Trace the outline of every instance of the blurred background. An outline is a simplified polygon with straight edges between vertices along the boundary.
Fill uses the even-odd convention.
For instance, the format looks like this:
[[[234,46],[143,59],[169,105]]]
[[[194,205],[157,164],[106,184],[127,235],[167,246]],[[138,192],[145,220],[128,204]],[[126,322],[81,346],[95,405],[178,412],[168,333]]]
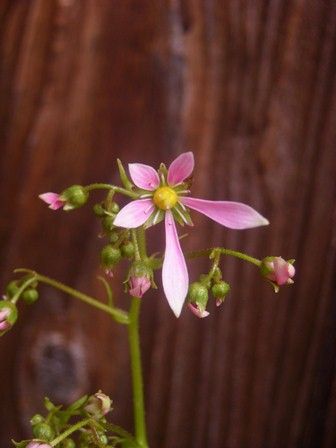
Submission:
[[[334,447],[336,442],[336,343],[335,245],[336,107],[336,2],[332,0],[0,0],[0,86],[1,284],[3,290],[15,267],[29,267],[101,298],[104,291],[95,276],[99,275],[100,225],[89,206],[71,213],[52,212],[36,197],[43,191],[61,191],[72,183],[118,182],[115,158],[120,157],[125,163],[138,161],[157,166],[162,160],[168,163],[182,151],[193,150],[196,158],[193,192],[198,197],[241,201],[250,204],[270,220],[270,227],[238,232],[227,230],[194,213],[195,226],[183,242],[186,251],[219,244],[258,256],[275,255],[296,259],[296,283],[275,294],[254,267],[229,258],[222,261],[224,276],[233,288],[223,307],[210,306],[211,316],[200,321],[186,309],[178,321],[169,309],[161,289],[148,293],[143,300],[141,329],[149,435],[152,448],[297,448]],[[10,447],[9,439],[29,437],[29,417],[40,410],[45,394],[57,402],[70,402],[83,394],[100,388],[114,398],[113,421],[132,429],[131,387],[125,327],[112,326],[109,317],[50,289],[42,287],[40,300],[34,307],[22,306],[17,326],[0,341],[0,446]],[[162,224],[150,230],[153,251],[164,249]],[[128,306],[119,281],[123,279],[121,268],[113,281],[120,306]],[[208,268],[207,260],[188,263],[192,280]],[[97,192],[92,205],[103,197]]]

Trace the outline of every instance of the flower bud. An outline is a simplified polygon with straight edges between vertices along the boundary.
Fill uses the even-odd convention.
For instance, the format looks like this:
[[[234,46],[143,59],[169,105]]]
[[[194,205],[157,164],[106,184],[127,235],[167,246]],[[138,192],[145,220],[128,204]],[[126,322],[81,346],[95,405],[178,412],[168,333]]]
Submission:
[[[93,206],[93,211],[95,215],[99,217],[103,217],[105,214],[105,210],[101,203],[98,203]]]
[[[111,216],[109,215],[108,215],[104,217],[102,221],[102,225],[104,229],[106,232],[110,232],[113,229],[114,225],[114,220],[116,215]]]
[[[111,409],[112,402],[111,401],[110,397],[109,397],[100,391],[89,397],[88,402],[84,409],[90,414],[96,418],[100,418],[108,413]]]
[[[1,302],[0,300],[0,336],[4,334],[7,331],[13,326],[17,319],[18,314],[16,306],[12,303],[6,300],[2,300]]]
[[[119,233],[116,231],[112,231],[109,235],[109,239],[110,243],[114,244],[115,243],[119,240]]]
[[[72,438],[69,438],[65,439],[62,443],[62,448],[76,448],[76,445]]]
[[[51,445],[39,442],[33,441],[32,441],[25,447],[28,448],[52,448]]]
[[[63,206],[64,210],[70,210],[78,208],[82,206],[87,202],[89,195],[89,194],[85,188],[79,185],[73,185],[62,192],[61,197],[62,200],[66,202],[67,203]]]
[[[36,438],[48,441],[50,441],[55,437],[55,433],[51,426],[46,423],[42,422],[33,426],[33,434]]]
[[[124,257],[128,258],[132,258],[134,254],[135,250],[134,244],[130,241],[123,243],[121,247],[121,252]]]
[[[223,302],[226,296],[230,290],[230,285],[224,281],[220,281],[212,286],[211,292],[216,300],[216,306],[220,306]]]
[[[45,420],[43,416],[39,414],[35,414],[31,419],[30,422],[32,426],[36,425],[36,424],[44,422],[44,420]]]
[[[120,207],[119,206],[116,202],[112,202],[108,207],[108,211],[114,214],[116,214],[120,211]]]
[[[111,245],[107,245],[102,249],[101,254],[101,261],[104,266],[108,268],[109,268],[117,264],[121,259],[121,252],[119,248],[116,248]]]
[[[203,318],[208,316],[210,313],[205,310],[208,300],[208,290],[206,286],[199,282],[194,282],[189,286],[189,290],[188,294],[189,300],[188,306],[191,311],[198,317]]]
[[[6,287],[6,296],[9,298],[13,297],[19,289],[19,285],[18,287],[17,281],[11,281]]]
[[[128,285],[129,289],[129,294],[134,297],[142,298],[146,291],[151,287],[152,271],[146,266],[142,263],[139,262],[134,264],[131,269],[129,275]]]
[[[263,259],[260,266],[260,271],[263,276],[272,282],[275,286],[275,288],[287,284],[292,284],[293,282],[292,278],[294,277],[295,273],[295,269],[292,263],[295,261],[287,261],[280,257],[270,256]]]
[[[22,297],[25,302],[29,304],[31,304],[35,303],[38,299],[39,298],[39,294],[37,290],[33,288],[28,288],[30,289],[27,289],[23,292]]]

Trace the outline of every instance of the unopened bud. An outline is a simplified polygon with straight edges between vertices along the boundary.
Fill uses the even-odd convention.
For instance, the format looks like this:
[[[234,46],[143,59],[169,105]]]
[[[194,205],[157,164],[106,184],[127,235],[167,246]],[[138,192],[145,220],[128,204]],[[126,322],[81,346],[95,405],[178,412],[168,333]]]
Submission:
[[[6,287],[6,296],[9,298],[13,297],[19,289],[19,287],[16,281],[11,281]]]
[[[226,296],[230,290],[230,285],[224,281],[220,281],[212,286],[211,292],[216,300],[216,305],[219,306],[222,304]]]
[[[100,418],[106,414],[111,410],[111,407],[112,403],[110,397],[109,397],[100,391],[89,397],[88,402],[84,409],[90,414],[96,418]]]
[[[108,268],[109,268],[117,264],[121,259],[121,252],[119,248],[116,248],[111,245],[107,245],[102,249],[101,254],[101,261],[104,266]]]
[[[23,292],[22,297],[25,302],[29,304],[33,304],[34,303],[38,300],[39,296],[39,294],[37,290],[32,288],[29,288]]]
[[[285,260],[281,257],[270,256],[263,259],[260,266],[260,271],[262,275],[273,283],[275,287],[293,283],[292,279],[295,274],[295,269],[293,265],[294,260],[288,261]]]
[[[72,438],[69,438],[65,439],[62,443],[62,448],[76,448],[76,445]]]
[[[151,286],[151,281],[153,274],[151,270],[146,266],[140,262],[134,264],[130,270],[129,275],[128,288],[129,286],[129,294],[134,297],[142,298],[145,293]]]
[[[95,215],[99,217],[103,217],[105,214],[105,210],[101,203],[98,203],[93,206],[93,211]]]
[[[109,215],[108,215],[104,217],[102,221],[102,224],[105,231],[108,232],[112,230],[114,226],[114,220],[116,215],[111,216]]]
[[[44,420],[45,420],[43,416],[39,414],[35,414],[31,419],[30,422],[32,426],[36,425],[36,424],[44,422]]]
[[[28,448],[52,448],[51,445],[44,443],[33,441],[32,441],[25,447]]]
[[[130,241],[129,241],[122,244],[121,249],[122,255],[127,258],[129,258],[133,257],[135,250],[134,244]]]
[[[50,441],[55,437],[55,433],[51,426],[46,423],[42,422],[33,426],[33,434],[36,438],[48,441]]]
[[[4,334],[7,331],[13,326],[17,319],[18,314],[16,306],[12,303],[6,300],[2,300],[1,302],[0,300],[0,336]]]
[[[61,199],[65,201],[67,203],[63,206],[64,210],[70,210],[78,208],[82,206],[87,202],[89,195],[89,194],[86,189],[82,186],[78,185],[73,185],[62,192],[61,197]]]
[[[190,310],[198,317],[203,318],[208,316],[209,312],[206,311],[206,307],[208,300],[208,290],[206,286],[199,282],[195,282],[190,285],[188,294],[189,300],[188,306]]]

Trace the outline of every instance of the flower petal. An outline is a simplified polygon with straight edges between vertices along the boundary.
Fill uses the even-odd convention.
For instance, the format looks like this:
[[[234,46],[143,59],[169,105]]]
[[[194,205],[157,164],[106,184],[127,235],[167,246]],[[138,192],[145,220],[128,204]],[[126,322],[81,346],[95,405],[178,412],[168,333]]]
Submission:
[[[233,229],[245,229],[266,225],[270,222],[266,219],[250,206],[242,203],[229,201],[212,201],[194,198],[185,197],[181,197],[180,200],[183,204],[203,214],[224,226]]]
[[[160,181],[158,174],[155,169],[150,166],[144,164],[136,163],[128,164],[130,176],[134,184],[139,188],[146,190],[152,191],[159,187]]]
[[[59,208],[63,207],[64,203],[59,194],[51,192],[47,192],[40,195],[39,194],[39,198],[43,201],[48,204],[50,209],[55,210],[59,209]]]
[[[196,304],[190,303],[189,302],[188,306],[191,311],[199,318],[204,318],[208,316],[209,316],[210,313],[209,312],[205,310],[201,310]]]
[[[190,150],[189,152],[183,153],[174,160],[170,165],[168,171],[168,177],[167,175],[168,184],[172,186],[176,185],[182,182],[191,175],[194,168],[194,155]]]
[[[154,210],[154,205],[151,199],[142,199],[138,200],[135,200],[129,203],[119,211],[114,221],[114,225],[118,227],[129,228],[135,228],[140,226],[144,224]]]
[[[188,290],[189,281],[187,268],[184,256],[180,244],[174,220],[171,212],[167,210],[165,217],[166,246],[162,271],[162,278],[164,291],[169,304],[175,315],[179,318]]]

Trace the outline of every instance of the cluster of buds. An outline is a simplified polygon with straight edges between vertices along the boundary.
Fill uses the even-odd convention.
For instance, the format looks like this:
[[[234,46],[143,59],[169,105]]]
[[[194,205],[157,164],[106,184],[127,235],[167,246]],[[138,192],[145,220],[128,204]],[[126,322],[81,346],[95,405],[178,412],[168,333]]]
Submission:
[[[61,194],[50,192],[44,193],[38,196],[39,198],[49,205],[49,209],[56,210],[63,207],[63,210],[68,211],[82,207],[88,201],[89,194],[86,188],[80,185],[74,185],[64,190]]]
[[[260,267],[260,271],[263,276],[273,285],[275,292],[278,292],[280,286],[287,285],[294,283],[293,278],[295,274],[295,269],[293,265],[295,260],[291,260],[285,261],[282,257],[276,256],[269,256],[264,258],[261,262]]]
[[[109,243],[102,248],[100,256],[102,265],[108,275],[112,275],[113,268],[124,258],[131,260],[134,256],[135,248],[133,243],[130,239],[130,232],[114,226],[114,220],[120,208],[118,204],[108,195],[105,201],[95,204],[93,208],[95,215],[101,219],[103,234],[108,238]]]
[[[199,318],[206,318],[210,313],[206,309],[209,298],[209,289],[215,300],[217,308],[223,303],[230,290],[230,285],[226,282],[222,280],[222,275],[220,269],[217,267],[211,275],[201,275],[199,281],[193,283],[189,286],[188,297],[189,302],[188,305],[189,309]]]

